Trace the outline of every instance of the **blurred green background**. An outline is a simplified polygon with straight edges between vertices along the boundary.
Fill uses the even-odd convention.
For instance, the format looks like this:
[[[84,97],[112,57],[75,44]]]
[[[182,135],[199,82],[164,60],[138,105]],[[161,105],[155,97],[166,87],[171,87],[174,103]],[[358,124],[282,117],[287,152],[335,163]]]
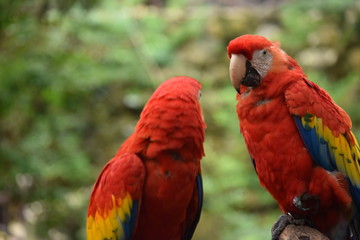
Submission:
[[[194,238],[198,240],[219,240],[238,239],[247,240],[270,239],[270,228],[280,212],[275,202],[259,184],[240,134],[235,109],[235,93],[229,81],[226,48],[229,40],[246,33],[259,34],[282,43],[282,48],[300,63],[311,80],[325,88],[353,119],[353,132],[360,137],[360,2],[348,0],[307,0],[299,1],[259,0],[215,0],[211,1],[193,0],[106,0],[0,0],[0,239],[51,239],[56,240],[85,239],[86,209],[92,185],[103,166],[115,153],[118,147],[132,132],[142,108],[156,87],[167,78],[178,75],[187,75],[198,79],[203,85],[202,104],[207,125],[205,148],[206,156],[202,161],[205,198],[202,216]]]

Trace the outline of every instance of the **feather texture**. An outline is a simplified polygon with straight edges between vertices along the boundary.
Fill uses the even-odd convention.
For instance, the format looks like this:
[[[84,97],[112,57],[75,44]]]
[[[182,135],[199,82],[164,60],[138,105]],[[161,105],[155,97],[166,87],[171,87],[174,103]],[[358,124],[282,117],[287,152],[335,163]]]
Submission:
[[[355,137],[351,131],[351,120],[344,110],[334,103],[329,94],[314,83],[309,81],[297,62],[280,49],[279,43],[272,43],[263,37],[252,35],[243,35],[231,41],[228,47],[228,54],[230,58],[235,54],[242,54],[251,65],[254,57],[258,57],[256,61],[264,65],[269,64],[266,60],[270,59],[271,67],[262,78],[259,85],[253,87],[239,86],[241,94],[237,94],[237,112],[240,123],[240,130],[244,137],[249,152],[253,160],[261,185],[265,187],[277,201],[283,212],[310,220],[317,228],[332,239],[342,240],[349,231],[347,228],[352,217],[351,232],[360,232],[357,228],[358,215],[353,215],[352,203],[360,209],[360,187],[359,146]],[[271,56],[262,59],[259,50]],[[233,84],[241,81],[231,79]],[[311,198],[303,198],[304,195]]]
[[[194,232],[200,217],[203,196],[202,182],[200,172],[200,160],[204,155],[203,147],[205,126],[199,101],[201,85],[194,79],[186,77],[176,77],[166,81],[159,86],[143,109],[134,132],[122,145],[114,157],[104,168],[94,186],[88,209],[87,232],[88,239],[157,240],[190,240]]]
[[[142,189],[144,182],[145,171],[144,166],[140,159],[134,154],[124,154],[114,158],[105,166],[96,183],[92,194],[89,207],[87,223],[87,239],[91,240],[104,239],[130,239],[135,228],[139,207],[139,203],[142,193]]]
[[[350,182],[350,190],[353,196],[353,200],[357,206],[360,206],[360,169],[359,165],[360,157],[359,146],[352,132],[349,132],[345,134],[340,134],[336,137],[328,127],[322,123],[322,120],[309,113],[302,117],[294,116],[294,119],[304,142],[304,143],[316,164],[331,172],[336,171],[342,172]]]

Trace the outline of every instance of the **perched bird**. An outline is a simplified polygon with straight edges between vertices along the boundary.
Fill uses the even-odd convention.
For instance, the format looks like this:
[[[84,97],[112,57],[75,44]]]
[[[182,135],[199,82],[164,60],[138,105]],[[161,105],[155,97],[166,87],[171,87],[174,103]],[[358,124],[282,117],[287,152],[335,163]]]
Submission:
[[[244,138],[261,185],[266,188],[277,201],[282,211],[291,215],[293,219],[306,219],[315,227],[333,240],[344,239],[347,234],[357,238],[357,223],[359,216],[355,209],[360,206],[360,159],[359,146],[355,137],[351,131],[352,121],[343,109],[336,105],[328,93],[307,78],[298,63],[281,49],[279,43],[274,43],[261,36],[251,35],[243,35],[231,41],[227,47],[230,64],[229,68],[231,81],[237,92],[237,113],[240,124],[240,130]],[[275,229],[273,233],[273,240],[279,232]]]
[[[99,176],[93,188],[87,214],[87,240],[107,239],[138,240],[186,240],[191,239],[200,217],[203,195],[200,161],[204,154],[203,148],[205,125],[199,101],[201,85],[194,79],[187,77],[174,77],[162,83],[153,94],[145,106],[133,133],[121,146],[117,153],[105,166]]]

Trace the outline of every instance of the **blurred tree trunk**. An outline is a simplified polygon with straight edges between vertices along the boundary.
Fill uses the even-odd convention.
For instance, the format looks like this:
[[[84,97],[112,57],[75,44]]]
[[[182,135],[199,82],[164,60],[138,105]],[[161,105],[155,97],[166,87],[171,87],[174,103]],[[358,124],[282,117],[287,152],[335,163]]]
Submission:
[[[145,3],[147,5],[151,5],[159,7],[164,7],[165,5],[166,0],[146,0]]]
[[[5,192],[0,192],[0,231],[4,232],[8,232],[7,226],[8,226],[9,221],[9,217],[8,208],[9,198],[8,194],[4,193]]]

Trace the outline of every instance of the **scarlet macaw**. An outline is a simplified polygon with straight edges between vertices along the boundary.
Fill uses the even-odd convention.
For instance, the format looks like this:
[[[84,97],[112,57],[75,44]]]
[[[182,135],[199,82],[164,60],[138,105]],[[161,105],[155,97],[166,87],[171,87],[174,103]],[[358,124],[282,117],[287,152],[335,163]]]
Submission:
[[[344,110],[334,103],[329,94],[307,78],[298,63],[281,49],[279,44],[271,42],[262,36],[250,35],[243,35],[231,41],[227,48],[230,61],[230,76],[232,84],[237,91],[237,113],[240,124],[240,130],[244,138],[260,182],[271,194],[277,201],[283,213],[289,213],[296,219],[307,219],[319,230],[334,240],[339,239],[344,239],[346,234],[357,235],[357,223],[359,216],[353,209],[360,206],[360,157],[359,146],[355,137],[351,130],[351,120]],[[275,231],[275,237],[280,233]]]
[[[200,173],[200,161],[204,154],[203,148],[205,125],[199,101],[201,85],[194,79],[187,77],[174,77],[161,84],[144,107],[134,132],[122,145],[114,157],[107,163],[98,177],[92,192],[88,209],[87,226],[87,240],[107,239],[138,240],[187,240],[191,239],[200,217],[203,196],[202,181]]]

